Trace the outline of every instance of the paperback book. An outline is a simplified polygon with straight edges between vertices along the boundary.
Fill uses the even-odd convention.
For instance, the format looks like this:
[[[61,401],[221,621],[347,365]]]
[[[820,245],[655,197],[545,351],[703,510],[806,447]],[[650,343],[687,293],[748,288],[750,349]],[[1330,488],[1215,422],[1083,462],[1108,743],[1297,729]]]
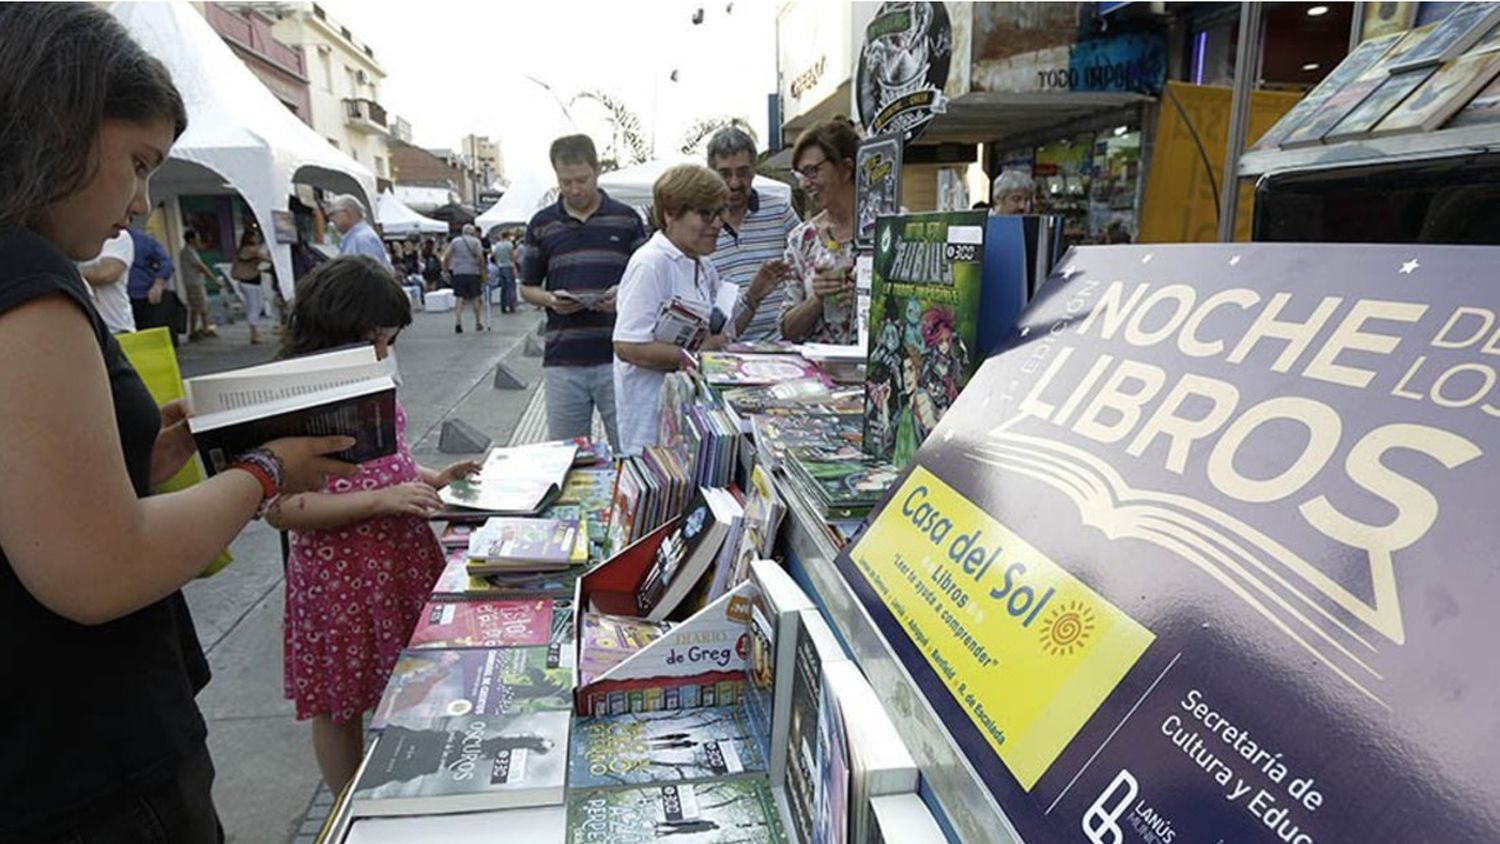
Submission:
[[[869,802],[869,810],[871,817],[871,828],[869,842],[873,844],[946,844],[948,840],[919,796],[915,792],[874,797]]]
[[[536,572],[508,572],[479,576],[470,574],[466,548],[454,548],[450,554],[443,570],[432,589],[433,598],[441,601],[530,598],[569,598],[575,593],[575,585],[583,572],[582,566],[563,570]]]
[[[824,378],[816,366],[797,355],[779,354],[742,354],[723,352],[705,352],[700,355],[700,368],[708,383],[714,386],[737,386],[766,385],[803,378]]]
[[[671,629],[671,622],[651,621],[635,617],[593,612],[583,614],[579,642],[579,685],[587,685]]]
[[[568,795],[568,840],[577,844],[585,842],[607,842],[611,844],[643,844],[662,840],[675,844],[781,844],[786,841],[769,786],[764,776],[740,776],[703,781],[642,787],[572,790]]]
[[[425,606],[410,640],[411,648],[493,648],[548,645],[552,643],[556,616],[571,616],[571,609],[556,608],[551,600],[537,598],[521,600],[464,601],[431,601]]]
[[[439,491],[444,504],[489,515],[529,516],[535,514],[559,495],[578,452],[577,445],[571,441],[492,449],[478,474],[466,479],[455,480]]]
[[[1392,66],[1404,56],[1417,48],[1435,30],[1436,24],[1428,24],[1405,33],[1361,74],[1328,97],[1320,106],[1282,140],[1282,147],[1291,148],[1316,145],[1323,142],[1323,138],[1390,76]]]
[[[816,610],[806,610],[799,613],[790,701],[786,789],[791,818],[799,841],[809,844],[818,840],[815,836],[818,805],[818,784],[823,780],[819,766],[818,739],[824,665],[847,659],[833,634]]]
[[[986,212],[943,212],[886,217],[877,222],[870,319],[870,339],[862,447],[871,455],[904,466],[957,397],[981,358],[977,353],[979,325],[983,308]]]
[[[468,551],[470,573],[480,575],[504,572],[555,570],[586,563],[588,559],[587,535],[576,521],[538,518],[492,517],[471,534]]]
[[[353,785],[351,811],[356,816],[436,814],[555,804],[564,800],[566,761],[571,714],[565,710],[494,716],[469,715],[436,719],[418,727],[388,726],[377,739]]]
[[[822,519],[860,519],[866,515],[900,474],[900,469],[890,462],[866,456],[853,459],[826,459],[819,453],[794,448],[789,454],[785,465],[788,479],[808,493]]]
[[[827,802],[836,808],[842,800],[845,828],[851,841],[872,841],[874,823],[868,810],[872,798],[883,795],[915,792],[918,784],[918,769],[880,699],[853,662],[842,662],[825,665],[823,711],[830,732],[829,759],[835,770],[825,773],[831,791]],[[830,699],[834,706],[831,715],[828,706]]]
[[[773,469],[782,468],[789,450],[801,448],[817,449],[825,459],[859,458],[863,456],[863,413],[839,413],[823,414],[767,411],[750,417],[759,462]]]
[[[903,143],[899,135],[883,135],[863,140],[857,151],[855,165],[856,244],[863,249],[869,249],[874,243],[876,219],[881,216],[899,214],[901,206]]]
[[[496,839],[496,829],[503,828],[507,840],[527,844],[566,844],[566,806],[560,805],[437,816],[377,817],[357,819],[353,822],[342,844],[411,844],[415,842],[440,842],[444,844],[492,844]]]
[[[785,780],[789,742],[789,726],[799,615],[802,610],[815,610],[812,602],[785,571],[772,560],[761,559],[751,565],[751,614],[749,626],[749,654],[746,660],[745,715],[758,749],[766,759],[773,787],[779,788]]]
[[[750,736],[741,706],[715,706],[579,719],[575,724],[570,765],[569,788],[583,788],[687,781],[766,771],[765,758]]]
[[[696,496],[684,513],[679,529],[662,544],[653,563],[637,590],[637,614],[652,621],[659,621],[680,615],[678,609],[688,595],[709,570],[723,543],[736,514],[737,503],[721,489],[700,487]]]
[[[1407,27],[1402,27],[1400,31],[1365,39],[1341,61],[1339,65],[1287,112],[1251,147],[1255,150],[1275,149],[1280,146],[1287,136],[1321,108],[1326,101],[1353,82],[1379,60],[1390,48],[1402,38]]]
[[[504,649],[406,650],[398,659],[381,700],[372,716],[371,729],[380,730],[391,724],[414,727],[441,717],[471,715],[490,716],[521,712],[547,711],[572,708],[573,669],[561,665],[561,656],[545,647],[517,647]]]
[[[355,438],[355,446],[330,456],[349,462],[360,463],[394,454],[397,449],[395,387],[391,360],[378,361],[372,346],[361,346],[188,379],[184,383],[185,400],[192,413],[187,422],[208,474],[220,472],[240,453],[281,437],[343,435]]]
[[[1424,86],[1384,118],[1370,133],[1375,136],[1436,130],[1473,100],[1500,72],[1500,51],[1490,50],[1465,55],[1449,63],[1434,73]]]

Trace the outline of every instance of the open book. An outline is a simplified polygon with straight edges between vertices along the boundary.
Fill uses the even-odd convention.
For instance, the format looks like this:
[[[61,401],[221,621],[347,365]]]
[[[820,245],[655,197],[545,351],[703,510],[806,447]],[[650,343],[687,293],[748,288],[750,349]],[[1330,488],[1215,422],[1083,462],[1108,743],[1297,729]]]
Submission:
[[[188,424],[210,475],[224,469],[236,454],[274,439],[291,436],[347,435],[356,438],[356,446],[332,456],[357,464],[396,452],[394,367],[391,360],[377,361],[373,346],[361,346],[188,379],[184,384],[186,400],[191,414]]]

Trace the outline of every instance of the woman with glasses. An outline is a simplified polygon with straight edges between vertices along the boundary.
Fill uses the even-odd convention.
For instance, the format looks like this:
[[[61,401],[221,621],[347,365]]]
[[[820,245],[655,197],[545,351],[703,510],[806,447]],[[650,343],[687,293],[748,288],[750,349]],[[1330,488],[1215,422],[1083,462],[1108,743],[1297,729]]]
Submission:
[[[670,168],[653,184],[653,222],[658,231],[632,255],[620,283],[616,322],[613,333],[616,407],[621,454],[635,455],[658,441],[660,391],[667,372],[678,370],[682,348],[721,349],[735,332],[732,318],[739,307],[735,288],[722,284],[713,263],[705,258],[715,250],[726,211],[728,188],[715,172],[700,165],[686,164]]]
[[[845,118],[837,118],[812,125],[800,135],[793,148],[794,170],[818,213],[790,232],[785,255],[788,268],[781,318],[781,333],[788,341],[850,344],[856,341],[853,270],[854,250],[855,158],[860,139],[852,124]]]

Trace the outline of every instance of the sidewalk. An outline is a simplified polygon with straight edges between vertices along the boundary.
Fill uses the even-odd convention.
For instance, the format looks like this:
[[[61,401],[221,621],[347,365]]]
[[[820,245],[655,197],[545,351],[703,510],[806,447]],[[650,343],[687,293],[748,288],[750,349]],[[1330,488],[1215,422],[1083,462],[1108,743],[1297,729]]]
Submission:
[[[287,842],[297,835],[321,782],[311,749],[309,725],[295,721],[293,705],[282,696],[282,618],[284,602],[282,561],[277,533],[259,522],[251,524],[231,546],[237,560],[217,576],[190,584],[184,590],[214,676],[198,700],[209,726],[209,743],[217,770],[215,800],[230,842]],[[437,447],[442,421],[459,417],[492,437],[497,444],[507,444],[531,404],[541,379],[540,359],[522,356],[522,339],[539,323],[540,315],[528,310],[514,315],[496,315],[493,331],[452,334],[452,313],[418,314],[394,346],[403,383],[399,394],[408,416],[407,439],[419,461],[439,467],[464,456],[439,454]],[[186,377],[255,364],[274,358],[278,336],[264,331],[265,344],[250,347],[246,325],[220,326],[221,337],[180,345],[179,360]],[[491,385],[495,365],[503,360],[529,387],[524,390],[496,390]]]

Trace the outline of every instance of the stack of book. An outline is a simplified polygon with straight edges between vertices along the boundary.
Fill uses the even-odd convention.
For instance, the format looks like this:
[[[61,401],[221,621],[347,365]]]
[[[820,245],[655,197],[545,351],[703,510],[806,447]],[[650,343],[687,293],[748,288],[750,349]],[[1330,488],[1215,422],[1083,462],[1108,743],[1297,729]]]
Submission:
[[[589,558],[589,546],[587,528],[572,520],[506,517],[491,517],[478,528],[469,533],[468,552],[468,573],[475,575],[565,570],[572,566],[586,564]]]
[[[732,410],[743,417],[772,410],[796,411],[810,413],[862,413],[864,406],[864,391],[862,386],[846,386],[830,387],[822,378],[803,378],[770,385],[724,389],[722,394],[725,402]]]
[[[717,352],[705,352],[699,355],[698,365],[708,384],[716,387],[766,385],[804,378],[818,378],[826,380],[827,376],[816,366],[798,355],[782,354],[760,354]]]
[[[857,413],[831,413],[776,409],[750,416],[758,463],[773,469],[783,468],[787,452],[796,448],[813,449],[829,460],[858,459],[863,456],[863,435],[864,415],[862,409]]]
[[[726,486],[731,482],[743,443],[743,426],[739,418],[730,411],[717,391],[708,385],[701,372],[692,369],[668,374],[665,380],[661,396],[658,444],[673,451],[690,467],[690,478],[699,486]]]
[[[726,542],[743,518],[743,506],[731,492],[720,488],[700,487],[684,513],[679,527],[662,542],[651,565],[636,590],[636,614],[653,622],[692,614],[719,596],[711,593],[719,571],[732,567],[735,544],[729,543],[729,555],[725,555]]]
[[[435,583],[432,592],[434,600],[446,601],[488,600],[506,598],[569,598],[574,594],[576,583],[584,570],[582,566],[546,571],[521,570],[500,572],[478,575],[471,573],[467,542],[462,547],[448,547],[445,566]]]
[[[640,455],[622,459],[619,464],[610,506],[608,537],[611,553],[616,553],[678,515],[686,503],[688,492],[692,488],[690,467],[676,451],[662,447],[649,447]]]
[[[790,489],[823,520],[863,520],[899,475],[900,470],[889,462],[867,456],[830,459],[819,450],[793,449],[787,455],[785,467]]]
[[[611,514],[611,503],[617,471],[607,458],[603,463],[574,468],[567,476],[566,482],[554,502],[540,513],[543,518],[575,520],[584,527],[590,544],[589,559],[602,560],[610,555],[608,530]],[[604,449],[608,451],[607,443],[600,442]]]

